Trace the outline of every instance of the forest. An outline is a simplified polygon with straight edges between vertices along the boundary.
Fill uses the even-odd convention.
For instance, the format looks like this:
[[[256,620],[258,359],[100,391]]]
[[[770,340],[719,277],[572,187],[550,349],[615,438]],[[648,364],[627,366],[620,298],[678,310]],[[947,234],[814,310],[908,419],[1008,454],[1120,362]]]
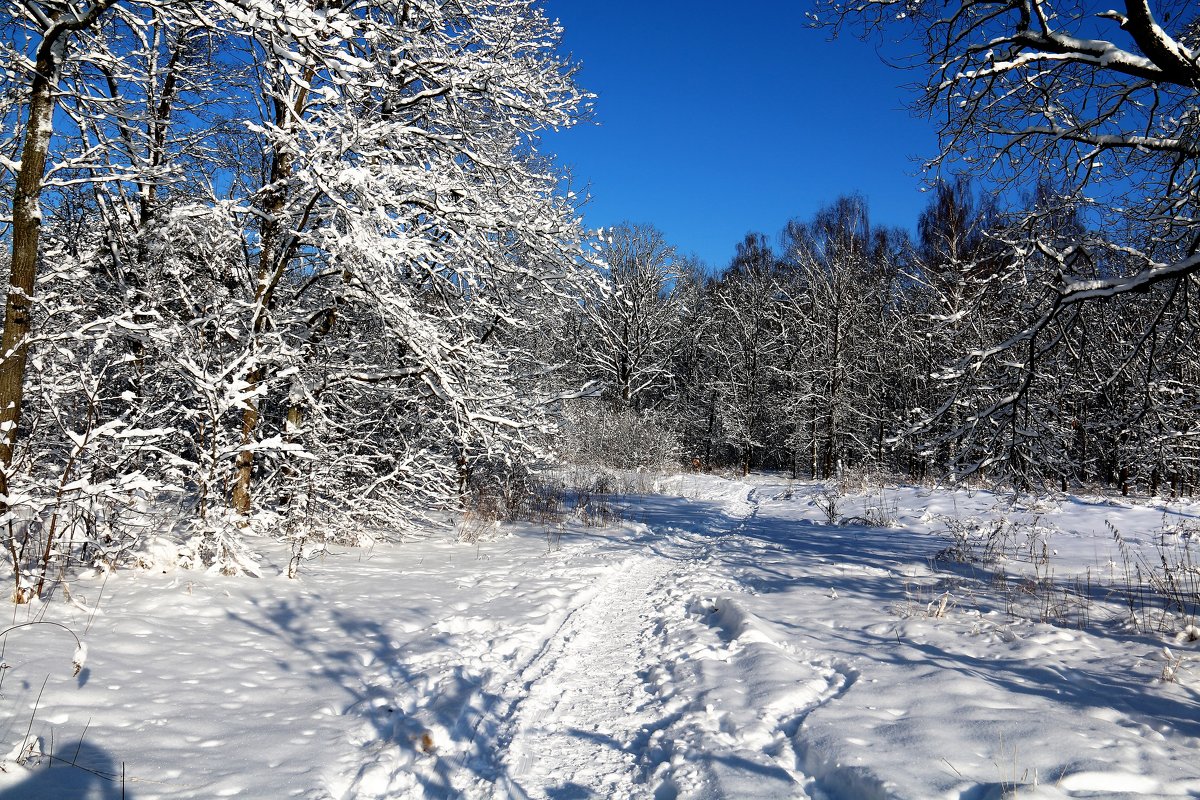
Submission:
[[[938,481],[1189,496],[1198,475],[1195,274],[1200,265],[1199,22],[1191,3],[1126,0],[1124,13],[1041,0],[817,3],[813,25],[868,36],[901,37],[926,75],[913,103],[938,122],[944,148],[926,163],[930,191],[912,232],[876,225],[853,186],[810,219],[790,220],[780,232],[747,234],[731,264],[699,264],[646,220],[589,232],[564,169],[541,146],[543,134],[586,121],[594,101],[557,45],[563,31],[534,0],[367,0],[333,3],[284,0],[23,0],[6,4],[0,103],[3,271],[9,275],[0,367],[0,487],[5,545],[18,604],[42,594],[68,564],[119,563],[151,531],[170,530],[194,566],[254,572],[242,535],[252,530],[299,543],[366,530],[402,535],[462,510],[515,504],[541,465],[565,461],[628,468],[768,469],[823,480],[853,469]]]

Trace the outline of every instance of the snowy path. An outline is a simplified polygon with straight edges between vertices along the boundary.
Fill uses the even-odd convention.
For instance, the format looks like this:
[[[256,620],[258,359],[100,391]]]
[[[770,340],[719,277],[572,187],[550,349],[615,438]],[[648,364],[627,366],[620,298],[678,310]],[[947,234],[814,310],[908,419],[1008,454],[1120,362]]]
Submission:
[[[716,555],[736,542],[758,512],[756,493],[738,486],[745,497],[726,498],[723,517],[698,530],[648,526],[647,534],[659,544],[615,565],[587,600],[572,610],[537,657],[521,672],[509,717],[495,743],[503,765],[490,796],[497,798],[553,798],[804,797],[812,781],[796,767],[802,757],[791,742],[804,715],[846,687],[846,676],[826,664],[811,661],[784,648],[751,622],[732,600],[714,601],[712,591],[735,596],[744,588],[714,568]]]
[[[620,564],[604,582],[599,592],[572,614],[545,652],[519,679],[529,693],[519,702],[501,743],[508,778],[496,789],[499,797],[548,797],[543,787],[558,785],[585,797],[584,791],[603,797],[634,796],[635,786],[643,781],[638,739],[662,714],[645,681],[648,665],[656,661],[651,639],[655,622],[655,605],[672,564],[661,558],[639,556]]]

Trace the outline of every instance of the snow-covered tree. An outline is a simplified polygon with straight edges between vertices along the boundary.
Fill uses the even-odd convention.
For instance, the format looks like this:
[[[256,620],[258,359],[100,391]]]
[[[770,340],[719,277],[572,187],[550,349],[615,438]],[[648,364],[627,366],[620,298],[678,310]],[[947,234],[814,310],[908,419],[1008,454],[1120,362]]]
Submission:
[[[776,369],[781,347],[781,308],[777,279],[777,258],[763,234],[748,234],[737,246],[736,254],[727,271],[711,284],[708,302],[711,316],[707,343],[712,372],[706,379],[712,390],[710,414],[714,423],[713,439],[720,444],[722,458],[738,465],[744,471],[764,465],[769,450],[776,447],[777,439],[773,431]]]
[[[578,295],[583,274],[580,226],[572,201],[558,191],[559,174],[534,150],[540,132],[572,124],[587,98],[573,83],[573,70],[552,51],[559,32],[534,3],[409,3],[367,5],[374,13],[345,23],[355,26],[353,80],[342,80],[331,70],[321,91],[314,76],[305,114],[295,129],[295,180],[305,184],[307,233],[302,237],[310,267],[289,297],[305,309],[291,333],[309,356],[322,339],[333,348],[343,326],[371,323],[379,338],[373,347],[326,349],[335,361],[323,366],[303,358],[289,384],[291,425],[320,416],[323,406],[362,396],[365,403],[401,402],[410,408],[420,433],[389,442],[378,453],[425,466],[400,470],[412,502],[444,500],[455,483],[444,478],[470,469],[474,462],[516,459],[528,446],[526,434],[547,424],[541,399],[523,391],[518,379],[532,367],[518,352],[524,331],[537,324],[544,309]],[[344,446],[288,431],[315,452]]]
[[[1119,10],[1098,10],[1085,3],[1052,3],[1045,0],[937,0],[933,2],[820,0],[817,15],[824,22],[900,33],[931,72],[918,106],[940,122],[943,149],[929,166],[967,166],[989,182],[997,194],[1029,193],[1054,175],[1054,192],[1042,194],[1019,225],[1030,235],[1010,241],[1018,268],[1009,275],[1036,288],[1007,332],[973,353],[962,371],[991,369],[1008,375],[971,414],[983,424],[975,432],[1008,430],[1007,443],[974,460],[975,468],[995,464],[998,455],[1012,471],[1023,472],[1035,466],[1027,459],[1000,456],[1001,448],[1012,452],[1014,432],[1026,445],[1042,434],[1022,420],[1034,421],[1027,401],[1040,384],[1037,376],[1091,316],[1080,305],[1119,295],[1146,293],[1148,301],[1110,304],[1107,310],[1138,315],[1127,336],[1109,342],[1125,354],[1111,362],[1117,369],[1144,358],[1158,359],[1161,320],[1186,317],[1187,289],[1200,267],[1200,151],[1196,144],[1200,82],[1200,16],[1194,3],[1183,0],[1124,0]],[[1069,237],[1054,219],[1064,208],[1080,215],[1082,227]]]
[[[889,368],[896,351],[884,344],[891,339],[897,310],[895,296],[900,254],[906,249],[906,239],[886,228],[872,228],[865,199],[848,195],[819,211],[809,223],[792,222],[785,232],[785,268],[788,276],[793,348],[797,349],[791,369],[795,394],[789,405],[789,429],[797,456],[805,450],[812,475],[834,476],[846,462],[882,461],[885,442],[894,432],[894,379]]]
[[[566,312],[586,279],[578,214],[554,164],[536,149],[542,132],[573,124],[589,100],[574,84],[574,68],[555,51],[560,31],[535,2],[355,2],[329,7],[270,0],[218,0],[212,3],[11,4],[7,18],[28,33],[10,39],[1,117],[7,154],[34,147],[33,157],[2,162],[14,197],[13,280],[0,382],[8,387],[4,452],[5,500],[24,507],[7,547],[16,567],[45,552],[62,529],[52,505],[137,487],[143,501],[161,500],[164,488],[185,499],[200,521],[199,560],[235,569],[246,566],[224,506],[239,513],[345,511],[346,519],[398,522],[455,498],[455,485],[479,463],[510,465],[530,455],[549,425],[543,366],[527,351],[531,333]],[[18,583],[19,598],[42,589]]]
[[[173,27],[166,18],[187,9],[150,3],[126,5],[101,0],[91,3],[10,3],[0,10],[7,31],[0,82],[0,119],[4,120],[3,168],[11,200],[9,277],[0,368],[0,494],[8,554],[16,577],[15,597],[19,602],[43,591],[52,565],[62,564],[57,540],[68,537],[107,560],[121,536],[116,534],[117,504],[137,502],[131,493],[152,494],[157,484],[142,475],[139,455],[147,438],[139,427],[150,418],[126,407],[132,395],[126,378],[137,370],[127,344],[148,332],[148,319],[132,311],[139,299],[125,297],[123,289],[136,281],[115,253],[133,237],[113,236],[117,217],[103,188],[126,180],[143,189],[167,183],[162,160],[134,157],[134,149],[145,154],[141,116],[124,114],[121,87],[158,55],[152,32]],[[157,107],[166,115],[172,100],[160,96]],[[164,151],[165,131],[150,135]],[[157,425],[149,439],[162,437]]]
[[[662,233],[650,226],[625,223],[602,233],[599,256],[603,279],[583,306],[583,324],[579,331],[579,356],[589,378],[599,382],[605,395],[616,408],[646,408],[659,399],[671,380],[670,359],[677,333],[678,315],[672,292],[677,275],[675,249],[666,242]]]

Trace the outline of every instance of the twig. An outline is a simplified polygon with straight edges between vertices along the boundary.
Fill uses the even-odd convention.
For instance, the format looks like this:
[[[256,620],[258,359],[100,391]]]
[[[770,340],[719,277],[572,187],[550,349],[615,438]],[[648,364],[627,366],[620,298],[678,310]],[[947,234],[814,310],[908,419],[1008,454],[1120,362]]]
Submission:
[[[6,637],[10,633],[18,629],[38,625],[49,625],[61,628],[69,633],[74,639],[77,647],[81,645],[81,641],[71,628],[62,623],[54,621],[40,620],[33,621],[15,624],[7,628],[0,632],[0,638]],[[3,651],[0,651],[1,656]]]
[[[105,575],[94,605],[85,628],[85,635],[90,631],[95,615],[98,610],[101,599],[109,577],[111,575],[111,571],[106,571]]]
[[[44,680],[41,688],[36,699],[26,733],[21,746],[20,752],[23,754],[25,749],[28,744],[28,741],[44,689],[49,679],[49,674],[47,674]]]
[[[81,748],[92,718],[90,716],[81,734],[75,753],[71,762],[71,766],[77,766],[77,761]]]

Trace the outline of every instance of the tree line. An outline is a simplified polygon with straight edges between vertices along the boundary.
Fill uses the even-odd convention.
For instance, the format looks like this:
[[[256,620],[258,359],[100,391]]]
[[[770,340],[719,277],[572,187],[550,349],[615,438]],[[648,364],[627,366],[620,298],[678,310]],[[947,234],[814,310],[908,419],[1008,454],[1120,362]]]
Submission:
[[[918,75],[914,107],[938,124],[942,148],[924,166],[933,179],[931,201],[921,214],[915,239],[871,226],[864,202],[854,197],[840,199],[809,221],[787,225],[776,250],[759,234],[746,238],[729,268],[709,279],[684,262],[627,255],[637,247],[604,243],[610,291],[580,318],[581,374],[598,378],[612,408],[659,412],[681,455],[716,465],[783,468],[824,479],[849,466],[867,466],[919,477],[984,477],[1026,487],[1116,486],[1123,491],[1190,493],[1197,467],[1196,293],[1200,256],[1200,11],[1191,0],[1127,0],[1101,12],[1083,0],[815,0],[810,16],[816,27],[887,42],[892,59]],[[616,420],[609,427],[624,434],[646,430]],[[657,237],[629,227],[615,239]],[[654,280],[629,276],[640,271],[663,273]]]
[[[609,407],[608,434],[617,438],[609,453],[653,452],[628,439],[623,414],[650,415],[659,425],[638,435],[671,438],[676,460],[698,459],[706,468],[785,469],[798,477],[835,478],[846,469],[869,469],[921,479],[985,478],[1027,487],[1073,488],[1096,485],[1154,493],[1189,490],[1196,468],[1196,344],[1187,318],[1160,319],[1150,348],[1129,346],[1142,332],[1140,323],[1166,299],[1164,290],[1120,294],[1085,306],[1073,320],[1055,320],[1053,332],[1023,348],[1009,343],[1039,321],[1056,300],[1057,261],[1040,255],[1037,245],[1078,243],[1090,235],[1080,212],[1044,183],[1021,207],[1004,211],[979,196],[965,176],[935,183],[915,232],[872,225],[866,200],[859,196],[841,197],[808,220],[789,222],[774,244],[764,233],[748,234],[729,266],[715,274],[675,252],[652,226],[618,225],[601,244],[608,286],[574,315],[572,344],[559,357],[574,365],[574,383],[594,382],[593,402]],[[1104,271],[1126,274],[1132,267],[1109,260]]]

